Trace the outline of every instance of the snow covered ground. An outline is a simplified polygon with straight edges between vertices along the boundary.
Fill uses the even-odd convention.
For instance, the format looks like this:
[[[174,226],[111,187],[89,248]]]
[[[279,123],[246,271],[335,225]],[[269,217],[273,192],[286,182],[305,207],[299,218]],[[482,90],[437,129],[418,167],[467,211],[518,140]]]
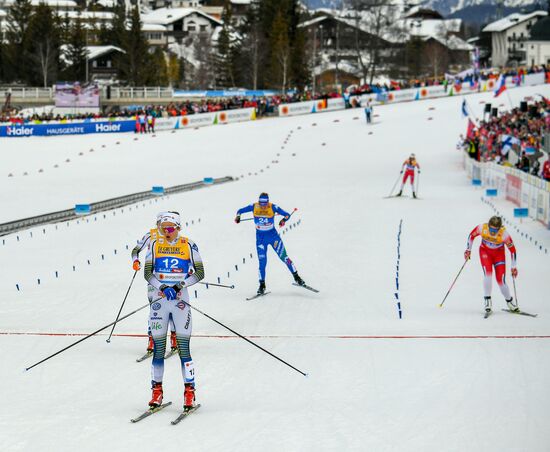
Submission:
[[[0,222],[148,189],[232,174],[240,180],[57,225],[49,225],[0,238],[1,275],[0,342],[5,353],[0,372],[4,409],[0,410],[0,445],[7,451],[185,450],[196,451],[549,451],[550,391],[547,380],[550,369],[549,255],[513,232],[518,250],[518,295],[521,308],[540,315],[535,319],[501,313],[504,302],[497,288],[493,292],[495,314],[485,321],[482,316],[481,270],[476,252],[442,309],[437,308],[462,262],[467,233],[494,213],[467,179],[456,143],[467,126],[460,114],[461,97],[377,107],[374,125],[367,127],[359,109],[145,136],[119,135],[2,140],[0,158]],[[136,425],[128,421],[144,409],[150,397],[150,362],[134,362],[145,349],[146,309],[119,324],[109,345],[101,334],[25,373],[24,369],[77,339],[114,320],[132,276],[128,249],[153,225],[156,212],[165,209],[179,210],[188,225],[184,232],[199,244],[208,281],[235,284],[235,290],[197,287],[196,306],[310,375],[307,379],[195,312],[192,352],[196,364],[199,411],[176,427],[169,425],[182,406],[183,391],[178,360],[172,357],[166,364],[164,397],[174,405]],[[299,209],[282,238],[305,281],[321,291],[318,295],[293,286],[287,269],[270,253],[267,283],[271,295],[248,303],[257,286],[257,266],[252,223],[233,224],[235,210],[255,200],[262,190],[285,209]],[[414,151],[422,168],[419,199],[386,199],[404,159]],[[138,276],[123,309],[127,313],[145,304],[145,282]],[[404,318],[399,319],[394,296],[397,234],[402,219],[399,292]],[[532,220],[517,225],[550,248],[550,233]],[[509,90],[514,103],[535,92],[550,96],[550,86]],[[491,93],[466,98],[478,116]],[[513,205],[499,201],[500,210],[511,213]],[[509,102],[503,95],[496,104]]]

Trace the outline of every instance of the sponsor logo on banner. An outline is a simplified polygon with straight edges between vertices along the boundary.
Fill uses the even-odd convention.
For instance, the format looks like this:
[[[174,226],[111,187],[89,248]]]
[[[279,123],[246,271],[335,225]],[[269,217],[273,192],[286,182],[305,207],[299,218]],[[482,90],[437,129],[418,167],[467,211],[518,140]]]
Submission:
[[[14,126],[8,126],[7,129],[7,133],[6,131],[7,136],[32,136],[33,134],[34,128],[32,127],[18,126],[20,127]]]
[[[304,102],[300,102],[291,104],[283,104],[279,106],[279,114],[283,116],[299,115],[312,113],[314,109],[317,105],[317,101],[308,101]]]
[[[232,122],[247,121],[252,119],[252,113],[254,109],[252,108],[248,108],[246,109],[231,111],[227,112],[227,119],[226,117],[227,122]]]
[[[214,124],[215,113],[201,113],[188,116],[184,116],[180,121],[181,126],[185,127],[194,126],[206,126]]]
[[[95,131],[103,133],[108,132],[120,132],[121,128],[121,124],[107,124],[97,123],[99,124],[95,124]]]
[[[342,98],[332,98],[327,100],[327,104],[325,108],[323,109],[326,111],[330,111],[341,110],[345,109],[345,100]]]
[[[86,133],[85,129],[86,128],[77,126],[74,126],[70,127],[48,127],[46,130],[46,135],[69,135],[82,134]]]
[[[506,199],[514,203],[520,207],[521,201],[521,194],[522,182],[520,178],[511,174],[507,174],[506,177],[507,181],[506,190]]]

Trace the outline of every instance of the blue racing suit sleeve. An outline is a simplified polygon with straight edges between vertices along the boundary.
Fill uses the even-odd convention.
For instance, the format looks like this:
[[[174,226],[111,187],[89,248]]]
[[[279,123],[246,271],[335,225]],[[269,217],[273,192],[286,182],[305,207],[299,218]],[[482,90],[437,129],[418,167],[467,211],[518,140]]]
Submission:
[[[277,214],[282,215],[286,220],[290,215],[290,214],[278,206],[279,205],[272,204],[273,211]]]
[[[237,211],[237,215],[241,215],[241,214],[249,212],[253,212],[254,210],[254,204],[250,204],[250,205],[243,207]]]

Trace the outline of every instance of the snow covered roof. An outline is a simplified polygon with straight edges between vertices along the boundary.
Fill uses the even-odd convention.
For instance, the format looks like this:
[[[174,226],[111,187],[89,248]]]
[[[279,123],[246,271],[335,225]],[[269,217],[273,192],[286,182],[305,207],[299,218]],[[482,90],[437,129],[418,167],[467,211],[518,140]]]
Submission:
[[[548,12],[542,10],[538,10],[528,14],[514,13],[504,18],[491,23],[486,26],[482,31],[485,32],[501,32],[521,23],[537,17],[547,16]]]
[[[150,32],[155,31],[159,31],[164,32],[167,30],[166,26],[158,24],[147,23],[143,23],[142,26],[142,31]]]
[[[88,54],[88,60],[92,60],[110,52],[115,51],[121,52],[122,53],[126,53],[118,47],[110,45],[105,46],[88,46],[86,47]],[[66,64],[71,64],[67,57],[68,45],[64,44],[60,46],[60,50],[61,60]]]
[[[155,24],[168,25],[192,14],[197,14],[207,18],[212,21],[222,26],[222,22],[214,17],[207,14],[199,10],[191,8],[159,8],[146,14],[142,14],[141,18],[143,23],[151,23]]]
[[[432,9],[426,8],[421,5],[416,5],[408,10],[403,16],[407,18],[414,17],[423,17],[429,18],[427,17],[441,19],[444,17],[437,11]]]
[[[41,4],[45,4],[53,8],[62,8],[69,9],[67,8],[77,9],[77,3],[72,0],[30,0],[33,7],[37,7]],[[15,0],[3,0],[3,6],[8,7],[15,3]]]
[[[450,33],[459,33],[462,23],[462,19],[448,19],[444,20],[432,19],[418,19],[412,18],[410,19],[406,19],[399,21],[404,29],[410,34],[414,36],[425,36],[438,35]]]
[[[117,5],[117,1],[115,0],[97,0],[97,4],[107,8],[113,8]]]
[[[460,38],[454,35],[450,35],[446,38],[438,36],[432,36],[428,36],[423,38],[424,41],[429,41],[427,40],[433,39],[437,41],[447,48],[451,50],[471,51],[475,49],[473,46]]]
[[[0,9],[0,18],[2,18],[7,16],[7,12],[3,10]]]
[[[107,45],[105,46],[87,46],[88,54],[88,59],[94,59],[105,54],[115,51],[123,53],[126,53],[121,48],[111,45]]]
[[[237,5],[249,5],[251,4],[251,0],[230,0],[230,3]]]
[[[307,21],[299,23],[298,26],[300,28],[305,28],[315,24],[317,24],[326,20],[330,17],[328,16],[323,15]],[[335,20],[337,19],[335,18],[334,18]]]
[[[114,16],[114,13],[110,12],[83,11],[82,12],[74,11],[62,11],[58,13],[61,16],[65,16],[71,19],[75,19],[79,18],[83,20],[96,19],[100,19],[108,21],[112,20]]]

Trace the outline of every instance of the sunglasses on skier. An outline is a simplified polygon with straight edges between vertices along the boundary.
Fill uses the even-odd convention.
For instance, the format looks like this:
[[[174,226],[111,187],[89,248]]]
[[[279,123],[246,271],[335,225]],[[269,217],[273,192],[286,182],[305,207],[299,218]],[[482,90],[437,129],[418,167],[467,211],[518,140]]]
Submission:
[[[175,230],[176,232],[176,227],[163,227],[163,231],[166,233],[170,234],[174,232]]]
[[[489,225],[489,232],[494,235],[495,234],[499,231],[499,228],[490,227]]]

